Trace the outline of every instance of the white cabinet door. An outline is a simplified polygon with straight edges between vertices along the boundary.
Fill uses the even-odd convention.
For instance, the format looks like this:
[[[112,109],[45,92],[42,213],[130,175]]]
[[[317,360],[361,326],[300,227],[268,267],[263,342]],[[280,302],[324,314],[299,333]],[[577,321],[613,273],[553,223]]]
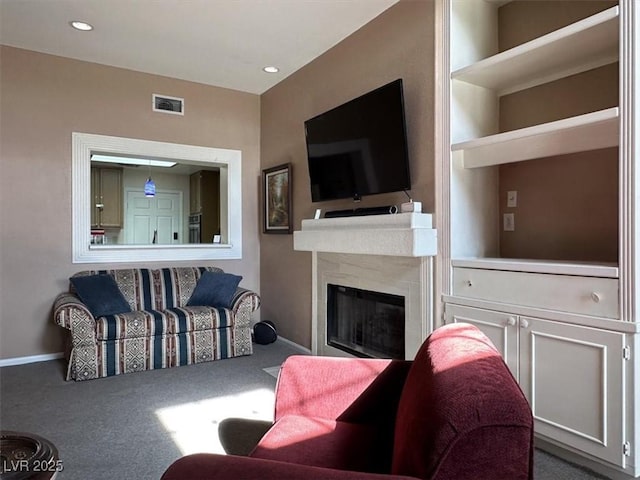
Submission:
[[[534,417],[536,433],[580,450],[620,466],[624,465],[623,447],[624,437],[624,403],[623,384],[625,364],[623,353],[625,334],[527,317],[519,317],[520,351],[520,385],[530,402]]]
[[[518,379],[518,359],[519,355],[518,348],[518,339],[517,316],[501,312],[447,304],[445,306],[445,323],[459,322],[463,322],[472,324],[478,327],[492,342],[502,355],[515,378]]]

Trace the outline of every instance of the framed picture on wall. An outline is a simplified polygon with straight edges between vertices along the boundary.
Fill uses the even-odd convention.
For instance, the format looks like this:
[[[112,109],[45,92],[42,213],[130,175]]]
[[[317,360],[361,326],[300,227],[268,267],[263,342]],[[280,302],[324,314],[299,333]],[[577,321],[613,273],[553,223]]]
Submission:
[[[291,164],[288,163],[263,170],[264,214],[264,233],[287,234],[292,233],[292,197]]]

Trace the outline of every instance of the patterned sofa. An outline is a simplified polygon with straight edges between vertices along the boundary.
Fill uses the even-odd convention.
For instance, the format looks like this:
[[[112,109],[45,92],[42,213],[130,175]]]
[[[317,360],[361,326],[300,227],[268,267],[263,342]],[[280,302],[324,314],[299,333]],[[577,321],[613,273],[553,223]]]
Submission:
[[[228,309],[203,306],[186,306],[198,281],[205,271],[224,273],[221,269],[213,267],[174,267],[153,270],[143,268],[85,271],[77,273],[73,277],[100,274],[111,274],[131,309],[131,313],[122,313],[94,318],[89,309],[80,299],[72,285],[69,292],[60,294],[54,303],[54,322],[70,331],[71,344],[67,352],[67,380],[86,380],[125,373],[178,366],[252,354],[251,327],[251,315],[260,306],[260,297],[254,292],[238,287]]]

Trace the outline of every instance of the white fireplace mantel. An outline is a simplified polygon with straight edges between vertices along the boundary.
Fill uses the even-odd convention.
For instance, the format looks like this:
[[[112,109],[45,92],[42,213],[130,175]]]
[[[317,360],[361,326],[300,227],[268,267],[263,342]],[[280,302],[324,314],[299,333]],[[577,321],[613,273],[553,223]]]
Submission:
[[[412,359],[423,341],[433,328],[433,258],[437,253],[437,239],[436,230],[432,228],[432,215],[419,213],[394,214],[303,220],[301,230],[294,232],[294,250],[312,252],[312,330],[311,349],[313,354],[343,356],[347,354],[328,345],[326,329],[327,287],[329,283],[405,297],[405,354],[407,359]]]
[[[294,232],[294,250],[337,253],[402,256],[409,257],[436,256],[437,251],[437,231],[432,226],[432,214],[409,213],[331,218],[302,220],[301,230]]]

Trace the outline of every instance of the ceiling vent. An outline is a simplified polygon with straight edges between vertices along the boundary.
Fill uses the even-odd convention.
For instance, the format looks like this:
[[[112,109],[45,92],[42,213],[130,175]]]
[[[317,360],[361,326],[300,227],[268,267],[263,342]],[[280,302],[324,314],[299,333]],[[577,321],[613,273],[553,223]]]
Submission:
[[[182,98],[172,97],[164,95],[154,94],[152,95],[153,107],[153,111],[173,114],[184,115],[184,99]]]

